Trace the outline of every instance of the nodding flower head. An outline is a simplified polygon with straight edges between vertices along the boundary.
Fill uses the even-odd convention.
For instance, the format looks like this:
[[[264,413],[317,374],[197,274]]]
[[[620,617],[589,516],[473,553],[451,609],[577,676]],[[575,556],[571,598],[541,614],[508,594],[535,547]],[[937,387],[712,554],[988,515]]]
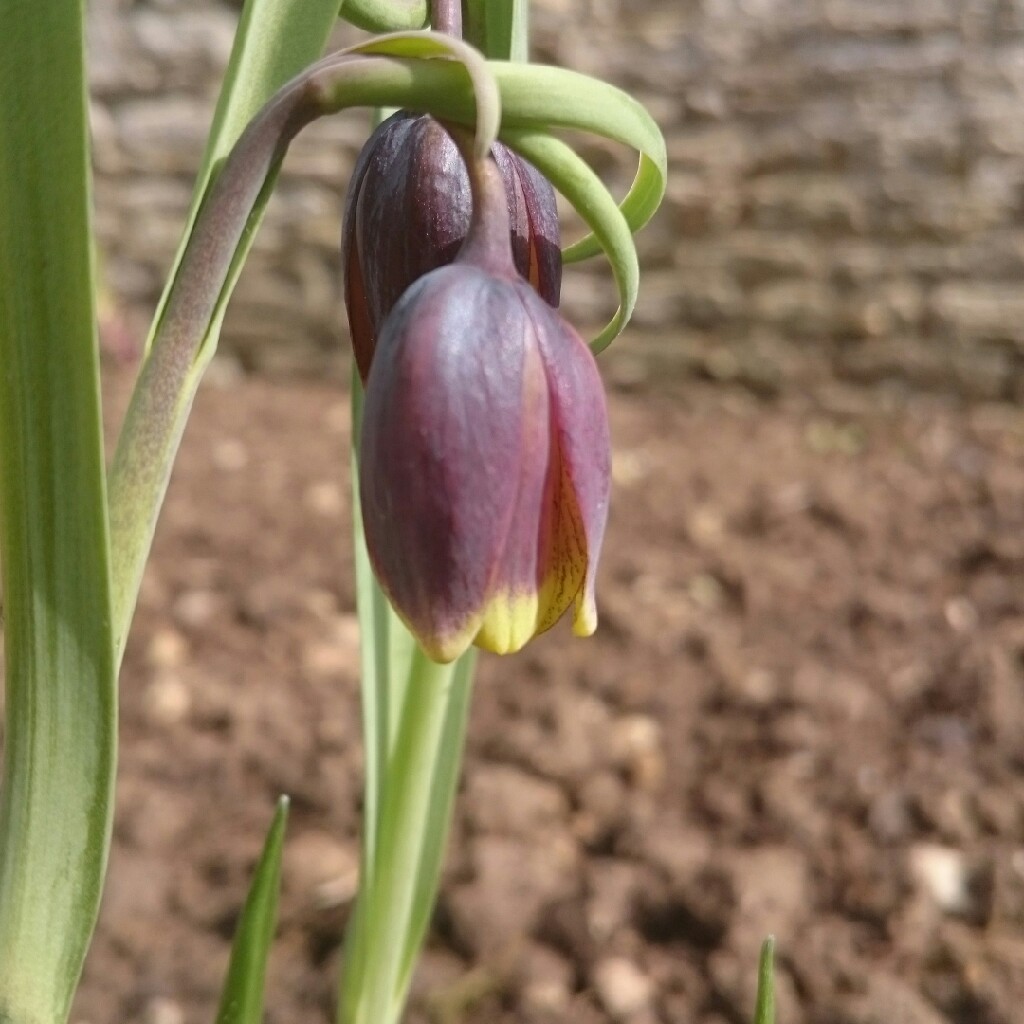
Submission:
[[[361,502],[367,543],[373,567],[389,599],[428,655],[441,662],[453,660],[472,643],[501,654],[518,650],[534,635],[550,628],[572,604],[575,633],[588,636],[596,629],[595,572],[607,518],[610,478],[610,444],[604,393],[594,357],[582,338],[517,272],[510,237],[503,175],[490,160],[470,165],[473,178],[472,226],[455,262],[416,279],[384,321],[367,382],[360,449]]]
[[[400,111],[378,126],[360,154],[347,195],[342,236],[344,291],[355,357],[362,380],[366,381],[381,325],[402,294],[421,275],[452,262],[464,242],[469,228],[472,205],[467,169],[456,144],[444,127],[430,116]],[[499,143],[493,153],[505,187],[513,257],[517,270],[551,306],[558,306],[561,278],[561,262],[557,212],[553,187],[532,165]]]

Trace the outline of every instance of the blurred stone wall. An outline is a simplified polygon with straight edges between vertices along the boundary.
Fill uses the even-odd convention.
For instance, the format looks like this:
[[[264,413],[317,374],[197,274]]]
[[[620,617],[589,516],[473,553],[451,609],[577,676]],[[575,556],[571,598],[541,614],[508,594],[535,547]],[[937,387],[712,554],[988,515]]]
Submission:
[[[630,376],[670,362],[686,371],[741,380],[766,390],[827,372],[858,381],[902,381],[978,394],[1019,397],[1024,335],[1024,0],[539,0],[533,16],[538,57],[617,81],[646,103],[667,134],[671,176],[666,206],[639,239],[645,273],[635,327],[618,352]],[[92,0],[89,7],[99,226],[110,287],[126,304],[149,312],[175,249],[221,68],[229,50],[237,8],[208,0]],[[223,344],[247,367],[320,373],[340,367],[341,313],[336,261],[342,196],[349,169],[365,133],[364,115],[321,121],[297,140],[229,315]],[[576,323],[596,326],[615,305],[607,274],[598,264],[567,275],[565,303]],[[626,187],[633,167],[615,148],[592,144],[586,151],[614,188]]]

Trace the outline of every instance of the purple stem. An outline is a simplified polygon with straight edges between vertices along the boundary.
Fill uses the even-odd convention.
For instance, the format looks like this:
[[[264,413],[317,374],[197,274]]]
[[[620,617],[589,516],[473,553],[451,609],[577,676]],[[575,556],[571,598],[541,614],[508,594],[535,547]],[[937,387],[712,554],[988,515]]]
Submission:
[[[442,32],[457,38],[461,39],[463,35],[461,0],[431,0],[430,7],[430,24],[435,31]]]
[[[468,234],[456,260],[462,262],[470,262],[500,276],[517,277],[514,263],[511,244],[508,202],[504,180],[492,156],[481,159],[473,154],[473,138],[467,131],[446,126],[458,144],[467,168],[472,197],[472,212]]]

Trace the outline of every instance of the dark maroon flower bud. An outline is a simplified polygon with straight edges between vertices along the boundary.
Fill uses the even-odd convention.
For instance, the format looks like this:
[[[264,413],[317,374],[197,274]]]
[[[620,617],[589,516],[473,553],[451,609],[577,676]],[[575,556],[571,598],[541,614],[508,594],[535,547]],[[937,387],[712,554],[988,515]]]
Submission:
[[[468,233],[472,203],[466,168],[456,143],[440,123],[429,116],[400,111],[379,126],[360,154],[347,196],[342,235],[344,290],[355,357],[361,377],[366,382],[380,326],[403,293],[419,277],[453,261]],[[562,270],[556,202],[553,187],[532,165],[499,143],[493,152],[505,186],[515,267],[551,306],[558,306]]]
[[[594,357],[581,337],[518,273],[512,259],[501,177],[490,160],[475,167],[473,229],[454,263],[423,275],[405,292],[383,324],[366,387],[360,450],[361,501],[367,546],[376,575],[395,608],[430,658],[452,661],[472,643],[502,654],[520,649],[533,635],[550,628],[573,603],[575,633],[588,636],[596,627],[594,579],[607,516],[610,481],[610,444],[604,393]]]

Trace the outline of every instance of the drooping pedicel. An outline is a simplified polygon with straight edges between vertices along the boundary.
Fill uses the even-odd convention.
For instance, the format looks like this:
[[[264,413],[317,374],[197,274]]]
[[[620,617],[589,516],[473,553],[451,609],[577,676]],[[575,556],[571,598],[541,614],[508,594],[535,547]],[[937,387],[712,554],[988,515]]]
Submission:
[[[573,604],[575,633],[589,636],[596,627],[594,577],[607,517],[610,482],[610,444],[604,392],[593,354],[574,329],[520,276],[513,261],[502,176],[490,161],[475,167],[473,226],[455,262],[420,277],[403,295],[383,324],[367,382],[360,452],[361,501],[367,543],[374,570],[393,605],[429,656],[439,661],[452,661],[472,643],[499,653],[513,652],[551,625]]]
[[[419,277],[454,260],[469,231],[472,204],[466,168],[459,149],[444,127],[430,116],[400,111],[381,124],[361,151],[347,195],[342,234],[344,293],[356,363],[365,384],[381,324],[403,293]],[[514,261],[519,272],[551,306],[558,306],[562,271],[555,194],[549,182],[529,163],[498,142],[493,152],[505,186]]]

